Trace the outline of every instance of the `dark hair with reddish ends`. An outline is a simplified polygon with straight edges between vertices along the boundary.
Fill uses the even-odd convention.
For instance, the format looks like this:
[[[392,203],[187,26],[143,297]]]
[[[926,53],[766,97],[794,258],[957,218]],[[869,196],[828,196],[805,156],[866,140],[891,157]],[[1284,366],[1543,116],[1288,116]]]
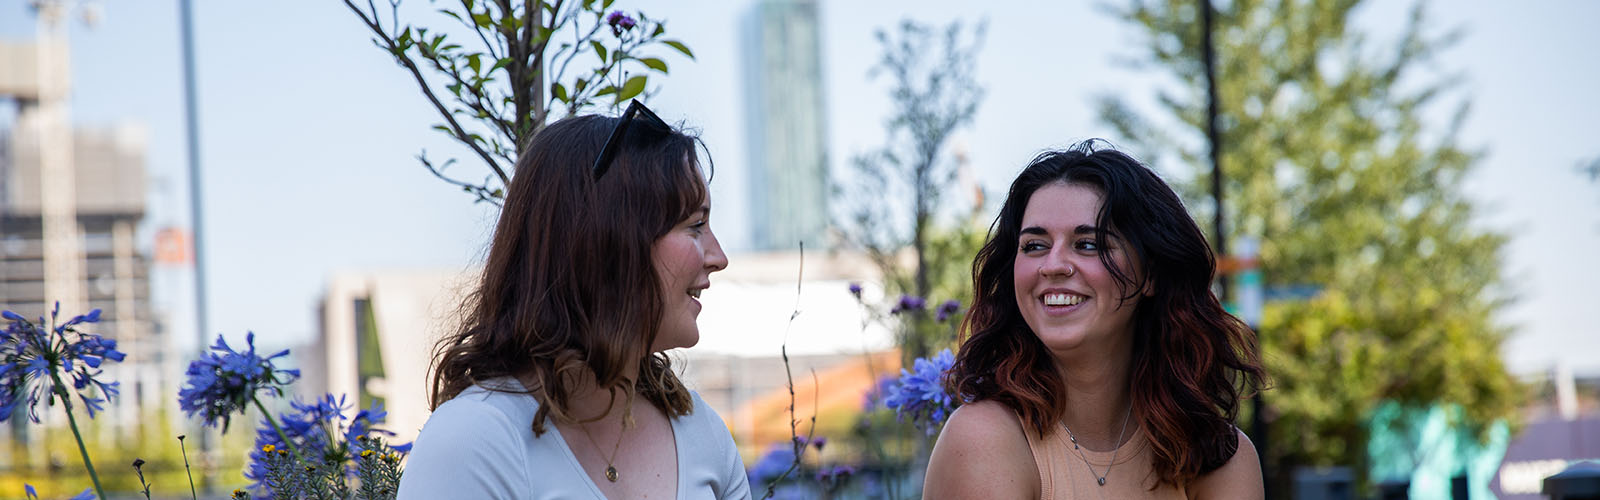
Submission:
[[[697,139],[680,131],[649,126],[637,120],[630,124],[606,175],[596,181],[590,168],[619,119],[592,115],[563,119],[538,132],[519,159],[478,286],[462,304],[462,325],[439,341],[435,351],[430,405],[436,408],[476,382],[507,375],[537,381],[528,391],[540,402],[532,427],[540,435],[550,414],[563,423],[575,421],[568,411],[575,386],[591,370],[602,389],[642,395],[670,417],[687,414],[693,407],[689,393],[671,369],[666,355],[650,352],[663,315],[663,297],[652,254],[653,243],[700,208],[708,197],[696,153]],[[638,363],[638,380],[627,380],[623,374],[629,363]]]
[[[1107,241],[1107,230],[1115,230],[1143,271],[1134,277],[1103,252],[1099,259],[1132,299],[1147,289],[1151,294],[1139,300],[1133,315],[1130,398],[1150,438],[1154,472],[1162,482],[1183,485],[1221,466],[1236,453],[1238,442],[1233,425],[1242,395],[1257,389],[1264,373],[1257,358],[1254,333],[1242,322],[1225,312],[1210,289],[1216,263],[1204,236],[1171,188],[1147,167],[1119,151],[1099,148],[1092,139],[1064,151],[1050,151],[1037,156],[1017,177],[973,265],[975,299],[963,326],[966,337],[944,382],[949,392],[965,402],[993,400],[1011,408],[1032,431],[1044,436],[1064,414],[1067,392],[1051,353],[1025,323],[1015,298],[1013,270],[1025,207],[1036,190],[1059,181],[1095,187],[1104,197],[1095,222],[1098,241]]]

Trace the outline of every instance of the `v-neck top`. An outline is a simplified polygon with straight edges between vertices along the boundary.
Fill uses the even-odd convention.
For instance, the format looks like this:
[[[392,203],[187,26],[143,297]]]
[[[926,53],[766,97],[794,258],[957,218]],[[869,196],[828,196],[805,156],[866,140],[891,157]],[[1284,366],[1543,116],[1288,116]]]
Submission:
[[[1135,427],[1132,436],[1114,451],[1097,451],[1076,447],[1058,424],[1046,435],[1040,436],[1030,428],[1024,430],[1038,469],[1041,500],[1126,499],[1163,499],[1182,500],[1186,498],[1185,490],[1168,484],[1160,484],[1153,472],[1148,440],[1142,429]],[[1105,477],[1105,484],[1099,484],[1099,477]]]
[[[407,459],[398,491],[397,500],[452,498],[491,499],[606,499],[601,491],[584,470],[555,425],[546,424],[546,432],[536,437],[530,428],[539,404],[531,395],[492,390],[476,384],[440,406],[429,417]],[[671,497],[683,500],[722,499],[747,499],[752,496],[742,460],[723,420],[692,390],[693,408],[690,414],[669,419],[674,433],[678,467],[677,492]],[[522,385],[510,378],[488,380],[482,384],[520,392]]]

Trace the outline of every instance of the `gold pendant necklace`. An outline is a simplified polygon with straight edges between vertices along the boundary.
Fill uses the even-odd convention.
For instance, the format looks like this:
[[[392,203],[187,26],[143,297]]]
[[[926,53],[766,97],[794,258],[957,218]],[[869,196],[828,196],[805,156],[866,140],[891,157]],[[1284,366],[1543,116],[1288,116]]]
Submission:
[[[614,483],[618,481],[619,475],[617,470],[614,464],[614,460],[620,447],[623,436],[620,430],[619,435],[610,456],[605,458],[607,466],[605,473],[607,480]],[[588,430],[586,424],[579,422],[580,429],[598,452],[601,449]],[[624,424],[623,431],[627,428]]]
[[[1125,413],[1124,420],[1113,450],[1111,461],[1107,464],[1105,474],[1097,474],[1093,466],[1088,460],[1086,456],[1083,452],[1075,436],[1063,419],[1060,426],[1067,432],[1077,454],[1084,463],[1091,473],[1096,479],[1099,486],[1103,487],[1106,483],[1111,467],[1115,464],[1117,453],[1120,449],[1128,421],[1131,414],[1131,401]]]

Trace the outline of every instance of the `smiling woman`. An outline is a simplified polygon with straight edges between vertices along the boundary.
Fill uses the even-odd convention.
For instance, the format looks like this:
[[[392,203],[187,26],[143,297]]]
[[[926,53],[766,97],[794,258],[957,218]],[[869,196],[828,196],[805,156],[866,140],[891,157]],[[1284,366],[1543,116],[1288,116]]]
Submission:
[[[1039,155],[1016,179],[974,267],[974,302],[963,328],[965,339],[944,384],[965,403],[951,417],[935,447],[926,477],[925,498],[1225,498],[1258,499],[1263,496],[1260,466],[1252,443],[1231,424],[1243,392],[1253,390],[1262,374],[1250,329],[1223,310],[1208,288],[1216,266],[1204,237],[1173,191],[1151,171],[1127,155],[1086,142],[1067,150]]]
[[[584,116],[559,120],[536,135],[517,165],[481,281],[464,308],[464,325],[438,343],[433,368],[433,413],[416,442],[399,489],[399,498],[747,498],[749,491],[743,464],[720,417],[679,381],[662,351],[698,343],[699,293],[710,285],[709,276],[729,264],[709,224],[710,204],[705,177],[695,156],[698,140],[666,124],[637,101],[621,117]]]

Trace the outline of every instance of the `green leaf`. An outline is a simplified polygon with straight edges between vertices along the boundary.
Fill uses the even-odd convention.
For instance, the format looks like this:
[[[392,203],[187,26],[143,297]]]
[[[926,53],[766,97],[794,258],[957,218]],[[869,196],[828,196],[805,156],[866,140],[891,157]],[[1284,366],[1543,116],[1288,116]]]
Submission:
[[[648,76],[642,75],[629,78],[624,84],[621,90],[617,95],[616,102],[622,102],[632,98],[642,93],[646,86]]]
[[[584,91],[588,84],[588,80],[582,78],[576,79],[575,88],[575,92],[580,94]]]
[[[609,85],[596,92],[594,96],[596,98],[615,93],[618,91],[617,87]]]
[[[438,9],[438,12],[449,16],[457,20],[457,21],[464,22],[464,19],[460,15],[455,12],[448,9]]]
[[[551,91],[552,95],[557,99],[564,102],[569,101],[568,93],[564,85],[558,82],[552,84]]]
[[[665,32],[664,23],[657,23],[654,31],[651,36],[652,38],[662,36]]]
[[[602,4],[602,9],[609,9],[614,2],[614,0],[604,0]]]
[[[436,124],[431,128],[447,133],[452,133],[451,129],[444,125],[440,124]]]
[[[467,55],[468,63],[468,67],[476,74],[481,74],[481,54],[477,53]]]
[[[597,41],[591,40],[590,42],[592,47],[602,61],[606,61],[608,52],[604,45]]]
[[[496,61],[494,65],[492,65],[489,71],[492,72],[499,69],[509,66],[513,61],[511,58],[507,57],[505,58],[501,58]]]
[[[694,59],[694,55],[690,49],[680,41],[672,40],[664,40],[661,42],[677,50],[692,59]]]
[[[475,25],[480,29],[489,29],[493,24],[492,18],[486,13],[472,14]]]
[[[668,65],[661,59],[651,57],[653,58],[645,58],[638,60],[648,67],[656,70],[662,73],[668,73]]]

